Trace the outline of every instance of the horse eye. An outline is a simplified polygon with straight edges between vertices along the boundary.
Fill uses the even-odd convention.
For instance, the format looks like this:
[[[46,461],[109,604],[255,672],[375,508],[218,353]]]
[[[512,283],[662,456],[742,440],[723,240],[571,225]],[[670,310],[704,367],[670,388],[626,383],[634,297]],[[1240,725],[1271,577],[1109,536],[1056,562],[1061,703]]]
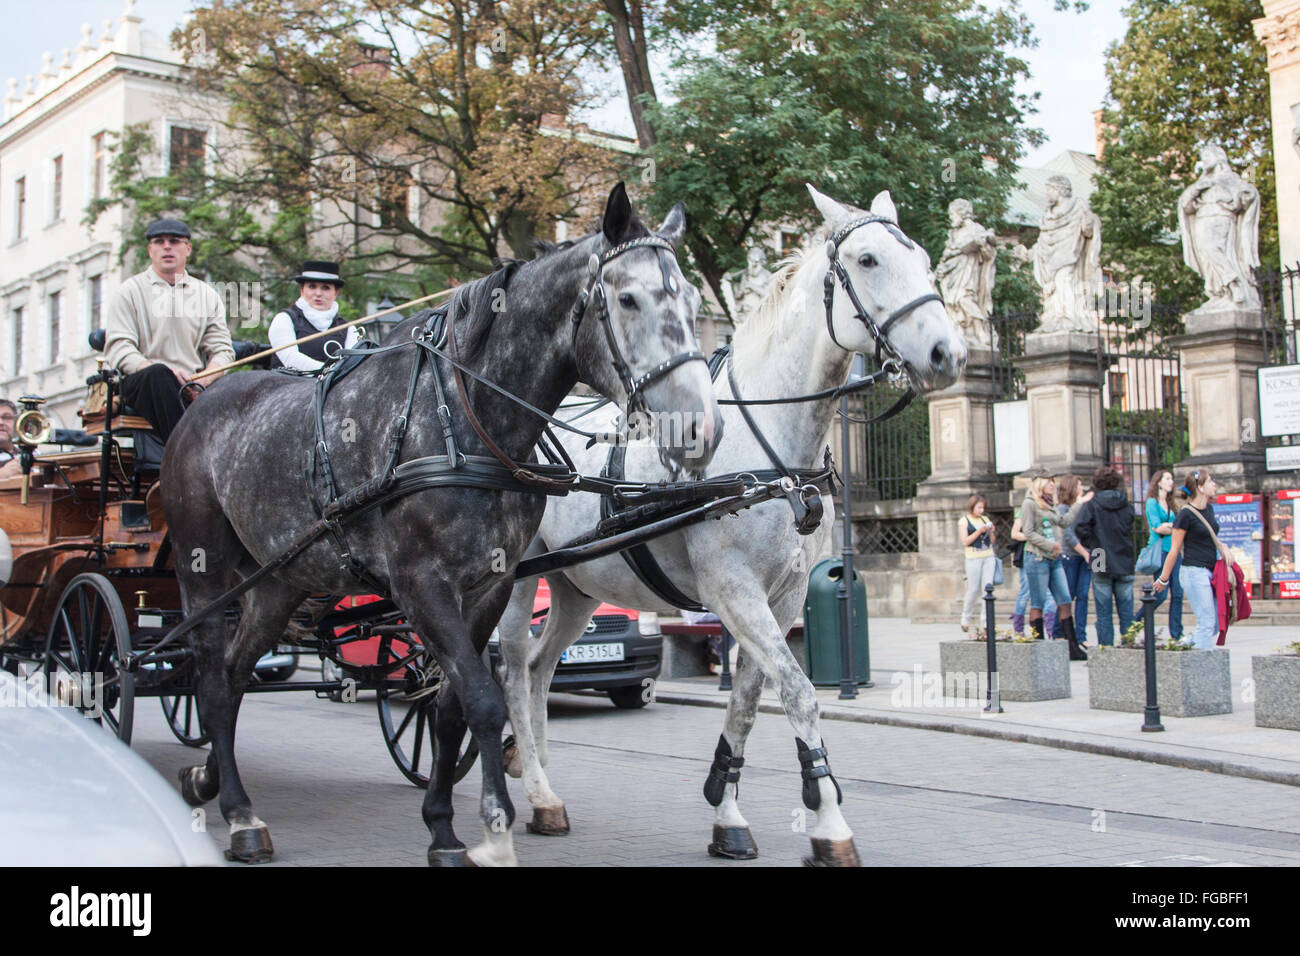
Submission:
[[[628,309],[633,309],[637,308],[635,297],[632,294],[625,292],[619,294],[618,301],[621,306]]]
[[[870,268],[875,266],[878,264],[876,259],[873,255],[866,253],[859,258],[859,264],[865,268]]]

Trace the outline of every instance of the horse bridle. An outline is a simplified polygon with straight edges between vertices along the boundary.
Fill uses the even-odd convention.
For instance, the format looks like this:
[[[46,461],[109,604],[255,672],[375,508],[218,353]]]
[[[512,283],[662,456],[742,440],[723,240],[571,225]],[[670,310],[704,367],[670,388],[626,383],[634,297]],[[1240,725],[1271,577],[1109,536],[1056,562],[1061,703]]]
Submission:
[[[839,246],[856,229],[872,223],[880,223],[901,243],[910,250],[916,246],[898,227],[892,219],[874,214],[868,214],[848,222],[833,233],[825,244],[829,263],[824,280],[824,300],[828,332],[835,344],[848,351],[852,351],[839,342],[833,327],[833,303],[837,278],[847,294],[855,312],[855,317],[862,322],[875,342],[875,361],[893,377],[901,376],[909,365],[889,340],[888,333],[893,326],[923,304],[932,301],[943,302],[941,296],[932,292],[918,297],[895,310],[878,326],[863,305],[839,256]],[[909,388],[908,401],[914,392]]]
[[[602,328],[611,353],[612,363],[627,395],[627,404],[624,421],[629,421],[634,411],[644,410],[643,390],[681,365],[696,360],[707,362],[700,350],[684,351],[660,363],[639,377],[634,377],[614,334],[603,279],[603,266],[619,256],[636,248],[652,248],[666,251],[670,254],[658,256],[666,292],[675,296],[680,288],[671,273],[671,264],[676,260],[676,249],[670,241],[658,236],[648,236],[630,240],[610,248],[600,255],[593,254],[590,261],[591,278],[586,288],[580,294],[571,311],[575,336],[594,297],[596,319]]]

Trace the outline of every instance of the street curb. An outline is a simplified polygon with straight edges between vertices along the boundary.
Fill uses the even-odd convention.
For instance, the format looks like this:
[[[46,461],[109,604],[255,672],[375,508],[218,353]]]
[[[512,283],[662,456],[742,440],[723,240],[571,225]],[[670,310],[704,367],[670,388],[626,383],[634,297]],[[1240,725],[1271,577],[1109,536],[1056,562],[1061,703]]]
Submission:
[[[822,706],[819,713],[826,719],[968,735],[1115,757],[1300,787],[1300,772],[1267,769],[1210,757],[1173,754],[1136,747],[1085,740],[1074,740],[983,724],[976,724],[847,710]],[[656,691],[654,702],[724,709],[728,698],[715,698]],[[785,710],[778,704],[761,701],[757,709],[763,713],[783,715]]]

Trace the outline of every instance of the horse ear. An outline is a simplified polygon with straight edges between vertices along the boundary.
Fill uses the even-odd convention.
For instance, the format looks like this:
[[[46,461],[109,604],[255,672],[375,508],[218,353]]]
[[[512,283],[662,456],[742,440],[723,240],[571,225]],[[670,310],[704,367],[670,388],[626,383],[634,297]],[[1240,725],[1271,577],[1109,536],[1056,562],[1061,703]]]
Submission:
[[[897,223],[897,211],[888,190],[884,190],[878,194],[872,201],[870,212],[874,215],[881,216],[893,222]]]
[[[608,197],[602,220],[602,231],[607,240],[612,244],[616,244],[626,232],[631,222],[632,216],[631,204],[627,194],[625,185],[621,180],[615,186]]]
[[[850,217],[852,213],[851,209],[822,193],[810,184],[806,184],[807,188],[816,207],[828,226]]]
[[[658,235],[676,246],[681,242],[686,230],[686,220],[684,203],[679,201],[673,207],[657,231]]]

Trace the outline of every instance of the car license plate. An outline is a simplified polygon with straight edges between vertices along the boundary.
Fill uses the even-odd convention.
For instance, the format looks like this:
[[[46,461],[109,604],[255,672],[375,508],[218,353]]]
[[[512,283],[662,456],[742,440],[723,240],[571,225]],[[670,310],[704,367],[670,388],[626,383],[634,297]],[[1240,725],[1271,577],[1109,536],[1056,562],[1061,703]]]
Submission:
[[[610,661],[621,661],[625,660],[624,645],[620,642],[575,644],[564,651],[560,660],[560,664],[573,663],[596,663]]]

